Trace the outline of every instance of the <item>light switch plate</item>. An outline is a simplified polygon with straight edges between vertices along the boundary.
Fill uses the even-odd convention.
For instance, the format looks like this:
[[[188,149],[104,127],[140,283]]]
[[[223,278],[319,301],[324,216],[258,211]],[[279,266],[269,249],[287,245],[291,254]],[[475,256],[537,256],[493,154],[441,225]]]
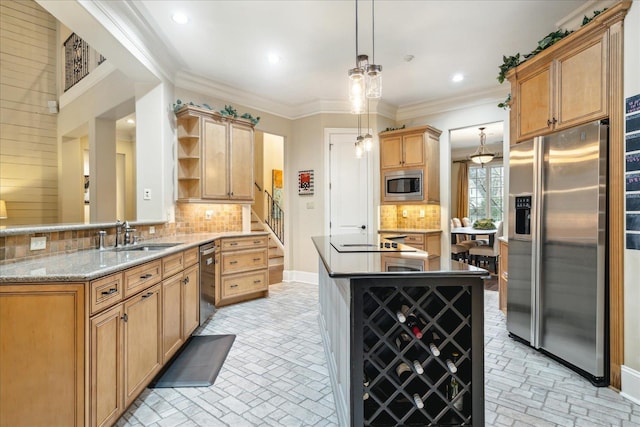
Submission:
[[[420,218],[424,218],[425,216],[425,212],[422,208],[419,212],[419,216]]]
[[[32,237],[30,241],[30,250],[34,251],[35,250],[42,250],[46,249],[46,237]]]
[[[146,200],[151,200],[151,189],[146,188],[144,189],[143,190],[143,199]]]
[[[404,218],[408,217],[408,212],[406,209],[402,211],[402,215]]]
[[[205,220],[211,220],[213,215],[213,210],[206,210],[205,213]]]
[[[150,226],[149,229],[149,234],[155,234],[155,226]]]

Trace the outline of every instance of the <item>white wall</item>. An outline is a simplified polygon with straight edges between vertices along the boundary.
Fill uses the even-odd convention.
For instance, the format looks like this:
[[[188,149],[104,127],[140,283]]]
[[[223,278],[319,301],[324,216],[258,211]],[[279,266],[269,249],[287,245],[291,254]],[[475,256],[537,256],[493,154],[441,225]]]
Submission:
[[[624,258],[625,274],[624,297],[625,304],[624,309],[624,363],[622,369],[622,392],[640,403],[640,250],[625,250]],[[632,5],[624,21],[624,98],[640,94],[640,2],[636,0]]]

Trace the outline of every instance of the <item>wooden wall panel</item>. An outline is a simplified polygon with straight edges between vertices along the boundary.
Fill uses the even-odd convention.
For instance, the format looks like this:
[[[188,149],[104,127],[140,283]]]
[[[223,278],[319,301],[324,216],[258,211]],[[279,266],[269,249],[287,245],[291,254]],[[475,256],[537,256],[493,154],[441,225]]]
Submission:
[[[57,116],[48,111],[48,101],[57,100],[56,79],[56,19],[33,1],[3,0],[0,4],[0,83],[0,198],[7,202],[9,218],[1,221],[3,225],[42,224],[58,222],[58,171]]]

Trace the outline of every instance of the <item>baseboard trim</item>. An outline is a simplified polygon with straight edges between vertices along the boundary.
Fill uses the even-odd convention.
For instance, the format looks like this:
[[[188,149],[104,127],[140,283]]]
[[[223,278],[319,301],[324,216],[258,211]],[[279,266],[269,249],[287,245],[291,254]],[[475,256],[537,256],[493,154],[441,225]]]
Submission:
[[[633,369],[627,366],[623,365],[621,367],[621,390],[620,395],[629,400],[635,403],[640,405],[640,372]]]
[[[318,285],[319,282],[318,273],[314,273],[301,271],[295,271],[285,270],[283,273],[283,282],[298,282]]]

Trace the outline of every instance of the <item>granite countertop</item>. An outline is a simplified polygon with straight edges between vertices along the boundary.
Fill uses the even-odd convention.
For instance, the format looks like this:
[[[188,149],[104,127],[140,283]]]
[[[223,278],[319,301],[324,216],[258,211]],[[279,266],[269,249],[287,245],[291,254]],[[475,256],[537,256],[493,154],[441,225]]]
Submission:
[[[320,236],[311,238],[330,277],[354,277],[363,276],[390,277],[397,276],[405,277],[436,276],[440,277],[463,276],[485,276],[489,273],[484,269],[435,255],[430,255],[426,252],[398,243],[398,251],[388,250],[379,251],[379,242],[392,242],[375,235],[356,235]],[[362,251],[356,252],[339,251],[335,248],[342,248],[349,240],[353,245],[362,246]],[[365,243],[371,244],[369,252],[366,248]]]
[[[422,229],[400,228],[395,228],[393,229],[382,229],[378,230],[378,233],[412,233],[425,234],[440,233],[443,231],[440,229]]]
[[[203,233],[178,235],[143,241],[136,245],[141,246],[147,244],[180,243],[176,245],[163,250],[143,251],[115,251],[109,248],[103,251],[92,249],[66,254],[54,255],[33,260],[18,262],[12,264],[0,265],[0,284],[36,282],[87,281],[116,272],[175,253],[210,242],[219,238],[226,237],[256,235],[267,235],[267,232],[254,232],[250,233],[236,232],[226,232],[224,233]]]

